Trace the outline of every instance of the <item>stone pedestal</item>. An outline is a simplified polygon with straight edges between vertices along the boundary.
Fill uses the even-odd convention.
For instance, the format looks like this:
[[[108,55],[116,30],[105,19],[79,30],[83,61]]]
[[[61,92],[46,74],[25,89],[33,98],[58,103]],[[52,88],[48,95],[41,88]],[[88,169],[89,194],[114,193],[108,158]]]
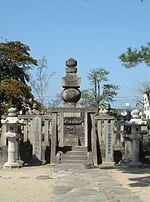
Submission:
[[[16,135],[10,137],[10,135],[8,132],[5,136],[8,140],[8,161],[4,164],[3,168],[14,168],[19,167],[21,166],[19,162],[16,162],[16,142],[17,144],[16,140],[17,136],[14,136]]]
[[[132,140],[132,153],[133,151],[132,156],[132,161],[128,164],[130,165],[137,166],[142,164],[139,160],[140,146],[140,139],[142,138],[141,134],[131,134],[130,137]]]
[[[132,146],[132,140],[128,138],[128,140],[126,137],[125,141],[124,145],[125,143],[124,149],[125,149],[124,153],[124,157],[123,160],[128,163],[129,162],[132,160],[132,153],[133,155],[132,149],[133,151]]]

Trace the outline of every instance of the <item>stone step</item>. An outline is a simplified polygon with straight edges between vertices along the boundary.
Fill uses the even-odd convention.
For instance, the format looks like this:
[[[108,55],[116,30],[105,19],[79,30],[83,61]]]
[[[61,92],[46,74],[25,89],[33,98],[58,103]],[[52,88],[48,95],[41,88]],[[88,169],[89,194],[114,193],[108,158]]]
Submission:
[[[61,160],[83,160],[81,161],[87,160],[87,156],[85,155],[76,156],[72,155],[62,155],[61,158]]]
[[[87,164],[89,162],[86,160],[82,161],[84,160],[62,160],[61,163],[64,164]]]
[[[87,152],[87,148],[82,146],[74,146],[73,148],[72,146],[72,151],[82,151]]]
[[[83,155],[87,155],[87,152],[85,151],[69,151],[64,154],[65,155],[78,155],[76,156]]]

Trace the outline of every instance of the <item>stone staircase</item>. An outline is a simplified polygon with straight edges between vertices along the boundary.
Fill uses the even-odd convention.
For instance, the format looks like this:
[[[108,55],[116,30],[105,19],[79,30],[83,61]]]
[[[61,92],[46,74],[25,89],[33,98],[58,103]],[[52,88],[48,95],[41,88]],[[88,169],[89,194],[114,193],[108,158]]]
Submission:
[[[71,151],[67,151],[66,153],[62,153],[61,156],[61,163],[64,164],[62,163],[75,164],[87,164],[88,162],[88,152],[86,147],[80,146],[75,146],[74,148],[73,146]]]

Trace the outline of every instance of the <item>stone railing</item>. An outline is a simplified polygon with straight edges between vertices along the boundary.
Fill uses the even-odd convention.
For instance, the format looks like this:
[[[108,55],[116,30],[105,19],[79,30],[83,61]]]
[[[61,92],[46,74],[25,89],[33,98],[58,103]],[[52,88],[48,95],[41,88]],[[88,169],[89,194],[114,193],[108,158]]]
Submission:
[[[32,147],[32,156],[36,161],[36,159],[44,163],[47,161],[48,163],[50,159],[49,154],[50,149],[51,131],[51,115],[19,115],[19,118],[24,120],[24,123],[21,128],[22,138],[23,145],[31,145]],[[20,147],[22,148],[22,156],[25,152],[23,150],[27,147]]]
[[[51,130],[51,115],[30,114],[28,115],[18,115],[18,119],[21,120],[22,118],[23,122],[21,125],[18,129],[20,134],[18,139],[19,145],[19,158],[25,162],[29,163],[31,161],[35,161],[41,163],[50,162],[50,150]],[[2,131],[0,141],[0,153],[1,155],[0,162],[3,163],[7,160],[7,153],[8,141],[5,135],[7,131],[7,125],[3,123],[2,127]],[[6,119],[7,116],[4,116],[1,118]]]

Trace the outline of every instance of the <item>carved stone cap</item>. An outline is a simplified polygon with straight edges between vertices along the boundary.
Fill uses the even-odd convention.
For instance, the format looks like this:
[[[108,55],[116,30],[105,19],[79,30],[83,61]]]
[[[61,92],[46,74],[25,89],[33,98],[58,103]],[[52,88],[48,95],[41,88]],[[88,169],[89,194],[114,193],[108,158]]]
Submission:
[[[72,58],[71,58],[67,60],[66,63],[67,68],[66,69],[66,73],[77,73],[77,67],[76,69],[77,63],[77,61]]]
[[[76,67],[77,65],[77,61],[75,59],[71,58],[66,61],[66,66],[69,67]]]
[[[23,119],[20,120],[17,115],[17,109],[12,107],[13,108],[8,109],[8,115],[6,119],[1,121],[3,125],[4,124],[8,124],[11,125],[18,124],[22,124],[23,123]]]
[[[133,109],[131,113],[132,117],[132,118],[136,119],[140,119],[141,118],[140,115],[140,111],[138,109],[134,109],[134,111]]]
[[[132,114],[132,119],[127,123],[130,125],[136,125],[134,126],[139,125],[145,125],[146,122],[141,119],[140,115],[140,111],[138,109],[134,109],[133,111],[132,109],[131,116]]]
[[[11,117],[15,117],[17,114],[17,109],[13,107],[11,108],[9,108],[8,111],[8,116]]]

